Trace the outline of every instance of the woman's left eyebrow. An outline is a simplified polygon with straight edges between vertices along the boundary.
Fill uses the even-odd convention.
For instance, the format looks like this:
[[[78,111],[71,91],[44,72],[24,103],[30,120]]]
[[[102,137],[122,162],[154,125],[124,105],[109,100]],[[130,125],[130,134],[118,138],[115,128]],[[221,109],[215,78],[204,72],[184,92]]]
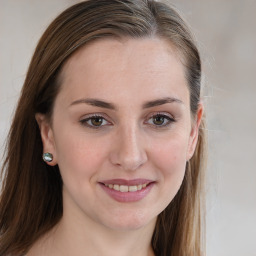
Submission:
[[[145,109],[145,108],[149,108],[157,106],[162,105],[169,103],[176,103],[185,104],[182,101],[176,98],[170,97],[166,97],[164,98],[158,99],[144,103],[142,108]]]

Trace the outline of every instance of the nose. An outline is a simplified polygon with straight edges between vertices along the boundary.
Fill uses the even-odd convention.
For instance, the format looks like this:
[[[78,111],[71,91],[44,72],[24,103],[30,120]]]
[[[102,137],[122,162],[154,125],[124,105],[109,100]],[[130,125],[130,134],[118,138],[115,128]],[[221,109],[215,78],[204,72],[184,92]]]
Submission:
[[[110,155],[110,159],[111,163],[122,168],[123,170],[128,171],[134,171],[136,170],[146,163],[148,159],[146,150],[143,141],[143,137],[141,133],[137,127],[128,127],[119,130],[115,136],[113,143],[113,149]]]

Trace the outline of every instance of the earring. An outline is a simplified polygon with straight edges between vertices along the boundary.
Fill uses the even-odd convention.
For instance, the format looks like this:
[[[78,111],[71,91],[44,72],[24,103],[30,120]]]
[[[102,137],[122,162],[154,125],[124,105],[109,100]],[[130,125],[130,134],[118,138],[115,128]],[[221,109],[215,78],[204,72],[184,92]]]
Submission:
[[[44,153],[43,156],[43,160],[46,162],[52,162],[53,158],[53,155],[50,153]]]

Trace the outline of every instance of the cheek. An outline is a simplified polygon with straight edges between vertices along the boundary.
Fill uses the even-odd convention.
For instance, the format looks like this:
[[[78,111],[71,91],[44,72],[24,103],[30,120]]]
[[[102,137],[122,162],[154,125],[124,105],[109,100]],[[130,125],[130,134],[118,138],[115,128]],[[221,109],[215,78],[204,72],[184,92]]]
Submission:
[[[59,167],[64,181],[67,180],[68,182],[73,181],[80,182],[84,182],[85,178],[90,181],[94,174],[95,174],[95,170],[98,170],[104,158],[105,153],[102,144],[92,139],[81,132],[70,133],[70,132],[62,130],[56,137],[56,150],[58,162]]]
[[[184,177],[186,164],[187,141],[186,137],[177,137],[179,138],[167,140],[163,143],[162,141],[161,145],[155,145],[155,149],[153,155],[154,155],[153,160],[155,168],[158,170],[159,179],[163,185],[162,189],[163,189],[166,195],[165,201],[166,199],[168,204],[173,198],[177,192],[179,188],[182,183]]]
[[[186,156],[188,145],[188,141],[186,137],[187,136],[179,136],[181,137],[167,139],[159,143],[152,145],[153,147],[152,155],[154,155],[154,160],[161,170],[168,173],[172,173],[173,172],[178,168],[178,169],[186,164]]]

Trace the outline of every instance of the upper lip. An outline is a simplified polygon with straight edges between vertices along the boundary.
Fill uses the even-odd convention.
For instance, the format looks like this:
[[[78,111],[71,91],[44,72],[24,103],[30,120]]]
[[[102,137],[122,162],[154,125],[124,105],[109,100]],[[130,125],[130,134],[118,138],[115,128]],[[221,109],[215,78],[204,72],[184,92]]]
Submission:
[[[125,185],[129,186],[136,185],[148,184],[154,182],[153,180],[145,179],[134,179],[130,180],[122,179],[113,179],[109,180],[105,180],[98,182],[101,183],[102,183],[106,185],[113,184],[121,185]]]

